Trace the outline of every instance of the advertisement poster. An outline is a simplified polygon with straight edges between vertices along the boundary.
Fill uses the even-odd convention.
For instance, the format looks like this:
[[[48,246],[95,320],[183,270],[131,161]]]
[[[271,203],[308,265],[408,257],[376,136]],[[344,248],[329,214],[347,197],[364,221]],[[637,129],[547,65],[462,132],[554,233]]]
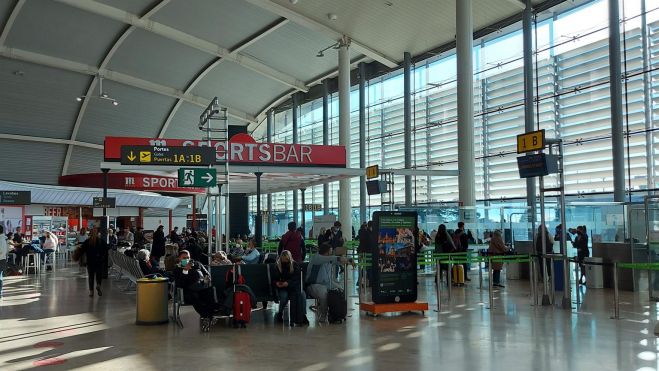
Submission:
[[[373,259],[374,265],[375,285],[373,285],[373,302],[378,303],[401,302],[414,302],[417,296],[416,271],[415,231],[417,224],[417,214],[413,212],[375,212],[373,219],[375,223],[377,238]]]
[[[11,232],[15,231],[15,227],[21,227],[21,230],[23,230],[22,225],[22,207],[8,207],[0,206],[0,223],[4,228],[5,234]]]

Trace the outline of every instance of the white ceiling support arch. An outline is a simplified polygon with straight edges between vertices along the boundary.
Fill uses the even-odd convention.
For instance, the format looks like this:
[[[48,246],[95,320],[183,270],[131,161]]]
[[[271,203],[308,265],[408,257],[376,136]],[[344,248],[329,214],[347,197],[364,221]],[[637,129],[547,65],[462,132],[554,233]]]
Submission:
[[[325,25],[269,0],[243,0],[249,3],[279,16],[284,17],[297,24],[306,28],[320,33],[338,42],[343,38],[344,34]],[[348,35],[345,35],[351,38],[351,48],[358,52],[367,56],[377,61],[390,68],[394,68],[398,66],[398,62],[394,59],[358,41]]]
[[[4,28],[0,34],[0,45],[4,45],[4,44],[15,21],[20,11],[24,5],[26,0],[19,0],[15,5],[8,19]]]
[[[73,128],[70,139],[75,140],[91,97],[99,81],[99,76],[95,75],[84,97]],[[117,40],[106,54],[99,68],[100,69],[105,69],[118,49],[132,32],[136,29],[134,26],[130,26],[126,30]],[[72,154],[73,146],[69,144],[62,168],[62,176],[67,175]],[[172,0],[162,0],[142,17],[145,19],[150,17],[170,2]]]
[[[130,86],[162,95],[183,100],[201,107],[207,107],[211,100],[206,98],[184,93],[184,92],[178,89],[166,86],[108,69],[103,69],[73,61],[19,49],[0,46],[0,56],[8,58],[64,70],[92,76],[98,75],[100,77],[117,82],[124,85]],[[228,115],[237,119],[251,123],[256,121],[255,116],[236,109],[228,107]]]
[[[174,28],[152,20],[144,19],[136,15],[123,10],[90,0],[56,0],[70,6],[120,22],[126,23],[147,31],[215,56],[226,59],[269,78],[295,89],[306,92],[308,88],[301,80],[277,70],[252,57],[238,53],[234,54],[229,50],[218,45],[194,36]]]
[[[31,142],[59,144],[75,146],[103,150],[104,146],[100,144],[91,143],[71,140],[66,139],[56,138],[41,137],[20,135],[0,133],[0,139],[5,139],[10,140]]]
[[[287,24],[288,20],[286,18],[282,18],[277,21],[244,40],[231,50],[231,54],[236,55],[242,50],[248,47],[264,37],[268,35]],[[204,68],[188,86],[185,91],[186,94],[191,92],[206,75],[226,59],[224,58],[219,58]],[[158,138],[164,136],[173,118],[183,102],[180,98],[173,107],[163,124],[158,135]]]

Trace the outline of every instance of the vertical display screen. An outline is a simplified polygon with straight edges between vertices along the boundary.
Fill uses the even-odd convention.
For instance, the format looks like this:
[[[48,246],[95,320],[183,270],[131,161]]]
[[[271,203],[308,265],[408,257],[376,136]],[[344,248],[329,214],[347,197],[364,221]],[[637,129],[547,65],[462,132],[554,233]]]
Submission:
[[[373,301],[377,303],[400,302],[408,302],[415,301],[417,296],[416,255],[416,240],[417,214],[413,212],[374,212],[375,231],[377,242],[373,247],[373,265],[375,280],[373,287]]]

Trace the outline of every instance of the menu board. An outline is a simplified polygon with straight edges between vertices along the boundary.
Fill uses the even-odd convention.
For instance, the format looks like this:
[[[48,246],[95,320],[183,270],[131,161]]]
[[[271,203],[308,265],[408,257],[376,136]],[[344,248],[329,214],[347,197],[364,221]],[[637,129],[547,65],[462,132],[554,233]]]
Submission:
[[[417,212],[389,212],[381,211],[373,213],[374,229],[376,234],[377,242],[373,247],[373,270],[374,282],[372,295],[374,303],[409,302],[416,301],[417,297],[416,244]]]

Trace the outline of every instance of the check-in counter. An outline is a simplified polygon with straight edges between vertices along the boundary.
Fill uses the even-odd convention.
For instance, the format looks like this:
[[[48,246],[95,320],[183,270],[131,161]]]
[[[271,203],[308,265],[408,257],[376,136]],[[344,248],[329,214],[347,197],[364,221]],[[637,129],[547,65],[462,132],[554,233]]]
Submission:
[[[604,263],[611,263],[615,262],[622,263],[640,263],[647,262],[647,251],[646,247],[636,244],[633,250],[630,243],[618,242],[594,242],[592,249],[592,256],[602,258]],[[620,269],[618,272],[618,286],[620,290],[631,291],[638,291],[638,287],[640,271],[628,269]],[[613,266],[603,266],[603,281],[605,288],[614,288],[613,273]]]

